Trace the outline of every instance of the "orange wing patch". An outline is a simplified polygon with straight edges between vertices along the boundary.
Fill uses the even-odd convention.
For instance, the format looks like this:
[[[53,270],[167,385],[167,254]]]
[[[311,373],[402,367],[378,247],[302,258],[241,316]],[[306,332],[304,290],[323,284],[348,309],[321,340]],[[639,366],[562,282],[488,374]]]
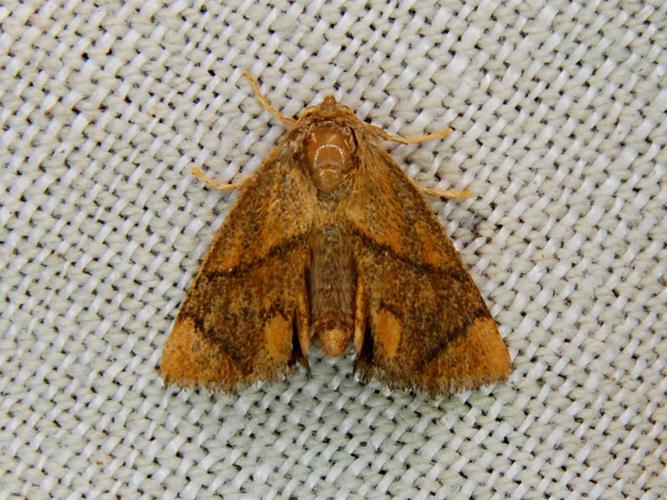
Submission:
[[[388,359],[393,358],[396,354],[402,334],[401,323],[398,318],[389,311],[385,309],[381,309],[378,313],[373,316],[373,328],[377,333],[378,344],[382,348],[384,356]]]
[[[504,379],[509,375],[511,368],[511,361],[506,347],[492,318],[486,316],[477,318],[464,334],[459,336],[434,359],[429,363],[424,372],[425,380],[451,380],[454,390],[470,388]]]
[[[234,364],[231,358],[204,337],[201,331],[197,329],[193,320],[189,318],[184,318],[176,321],[165,347],[161,364],[160,372],[167,383],[173,383],[183,386],[215,386],[222,385],[231,390],[230,381],[235,381],[239,379],[241,374]]]
[[[278,313],[268,320],[264,327],[264,333],[265,345],[271,358],[279,363],[286,363],[290,360],[291,352],[291,343],[292,341],[290,329],[290,322]]]

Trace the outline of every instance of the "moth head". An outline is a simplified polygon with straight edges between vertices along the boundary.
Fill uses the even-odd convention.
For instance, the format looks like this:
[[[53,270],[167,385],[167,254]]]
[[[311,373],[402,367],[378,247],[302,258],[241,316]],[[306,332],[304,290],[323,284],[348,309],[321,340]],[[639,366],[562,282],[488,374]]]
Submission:
[[[335,119],[341,121],[359,121],[350,108],[339,103],[333,94],[327,94],[320,104],[306,108],[299,116],[297,127],[306,125],[315,121],[320,121],[324,119]]]

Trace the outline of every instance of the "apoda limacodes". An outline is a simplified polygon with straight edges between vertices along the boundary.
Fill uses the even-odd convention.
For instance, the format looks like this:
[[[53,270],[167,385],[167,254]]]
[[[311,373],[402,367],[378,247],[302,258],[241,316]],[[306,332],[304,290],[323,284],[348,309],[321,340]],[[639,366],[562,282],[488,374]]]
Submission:
[[[244,71],[263,107],[291,128],[255,172],[239,184],[223,184],[207,178],[198,168],[193,172],[210,186],[222,190],[239,189],[239,196],[213,242],[177,316],[162,357],[161,373],[167,382],[185,386],[207,386],[233,392],[252,382],[283,377],[297,362],[306,367],[312,340],[317,339],[325,355],[340,356],[353,344],[356,355],[355,370],[364,381],[375,376],[393,388],[420,389],[433,393],[450,393],[505,379],[512,368],[508,351],[479,292],[437,218],[422,198],[422,194],[461,199],[468,192],[423,189],[408,178],[380,143],[384,140],[413,143],[446,136],[449,130],[414,138],[397,137],[360,120],[352,111],[329,96],[294,119],[279,113],[261,94],[256,80]]]

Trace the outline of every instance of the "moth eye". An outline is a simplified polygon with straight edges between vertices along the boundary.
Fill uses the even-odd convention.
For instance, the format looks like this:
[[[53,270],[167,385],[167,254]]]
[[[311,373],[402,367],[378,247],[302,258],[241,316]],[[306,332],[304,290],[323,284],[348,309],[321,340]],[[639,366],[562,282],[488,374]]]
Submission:
[[[340,185],[353,165],[353,158],[350,138],[347,132],[338,125],[331,123],[323,123],[312,127],[305,141],[305,162],[316,188],[323,193],[330,193],[336,190]]]

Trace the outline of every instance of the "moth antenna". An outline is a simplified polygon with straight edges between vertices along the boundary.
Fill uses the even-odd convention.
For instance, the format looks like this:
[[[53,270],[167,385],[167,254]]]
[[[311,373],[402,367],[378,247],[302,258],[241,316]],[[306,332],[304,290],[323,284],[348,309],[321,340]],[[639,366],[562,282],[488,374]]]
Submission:
[[[392,134],[378,127],[371,125],[371,128],[381,137],[386,140],[387,140],[404,144],[414,144],[424,142],[430,140],[443,138],[452,133],[452,129],[448,128],[429,134],[412,137],[404,137]]]
[[[378,127],[371,125],[372,129],[378,133],[383,139],[406,144],[412,144],[424,142],[429,140],[443,138],[452,133],[452,129],[448,128],[429,134],[412,137],[404,137],[392,134]],[[472,196],[471,190],[442,190],[426,187],[419,184],[413,180],[413,183],[421,193],[427,196],[446,199],[462,200]]]
[[[216,190],[225,192],[230,191],[241,189],[245,183],[245,180],[237,183],[226,183],[212,178],[206,175],[199,167],[195,166],[191,166],[190,169],[192,173],[208,187]]]
[[[468,198],[473,195],[472,191],[467,189],[463,190],[442,190],[434,188],[430,188],[419,184],[415,182],[416,186],[421,193],[427,196],[437,198],[457,200],[463,200]]]
[[[247,70],[243,70],[243,76],[249,80],[256,97],[264,108],[267,111],[277,118],[283,123],[292,127],[296,126],[297,120],[286,115],[285,115],[271,105],[267,98],[262,94],[257,79]]]

